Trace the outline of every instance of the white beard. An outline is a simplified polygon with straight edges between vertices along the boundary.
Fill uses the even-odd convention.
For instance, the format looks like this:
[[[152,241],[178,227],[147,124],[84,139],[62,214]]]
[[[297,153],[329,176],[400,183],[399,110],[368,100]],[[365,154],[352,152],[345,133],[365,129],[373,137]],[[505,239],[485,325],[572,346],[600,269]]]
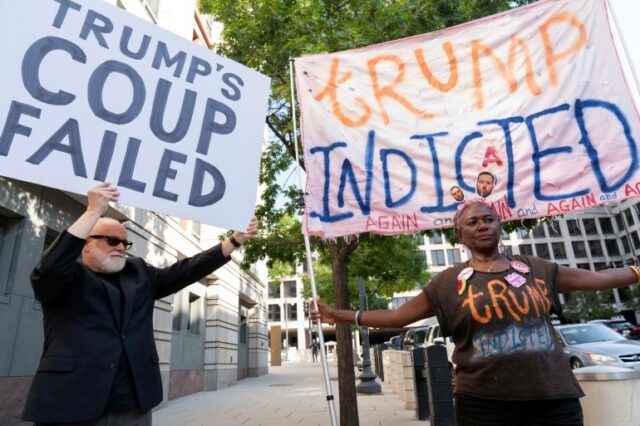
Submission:
[[[125,265],[126,259],[125,257],[116,257],[114,258],[109,258],[104,260],[101,265],[104,273],[115,273],[119,272],[123,269]]]
[[[94,267],[95,272],[104,273],[115,273],[119,272],[124,268],[126,260],[126,256],[120,257],[108,257],[99,259],[91,255],[91,263]]]

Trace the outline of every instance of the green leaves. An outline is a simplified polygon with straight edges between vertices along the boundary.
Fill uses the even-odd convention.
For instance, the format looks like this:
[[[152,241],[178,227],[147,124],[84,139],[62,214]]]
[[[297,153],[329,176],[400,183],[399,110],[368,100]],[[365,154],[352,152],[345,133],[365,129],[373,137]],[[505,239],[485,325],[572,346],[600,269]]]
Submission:
[[[564,306],[562,316],[565,320],[571,323],[575,323],[597,319],[610,318],[616,313],[611,303],[612,295],[611,291],[603,292],[579,291],[571,294],[569,302]]]

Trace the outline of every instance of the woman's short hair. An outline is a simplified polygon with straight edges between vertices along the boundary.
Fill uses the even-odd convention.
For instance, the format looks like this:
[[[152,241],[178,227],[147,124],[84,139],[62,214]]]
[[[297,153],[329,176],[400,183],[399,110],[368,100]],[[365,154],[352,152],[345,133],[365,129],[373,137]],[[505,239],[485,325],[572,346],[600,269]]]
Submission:
[[[491,204],[487,202],[482,198],[473,198],[460,203],[457,207],[457,211],[455,214],[453,219],[454,231],[457,234],[459,230],[459,222],[458,224],[459,219],[465,210],[469,207],[475,205],[481,205],[485,206],[489,208],[493,211]]]

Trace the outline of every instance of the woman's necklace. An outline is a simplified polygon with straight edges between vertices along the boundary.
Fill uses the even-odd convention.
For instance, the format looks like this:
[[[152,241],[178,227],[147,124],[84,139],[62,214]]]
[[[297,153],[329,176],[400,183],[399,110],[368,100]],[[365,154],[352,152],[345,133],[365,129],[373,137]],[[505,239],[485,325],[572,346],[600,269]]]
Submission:
[[[487,266],[486,267],[486,272],[491,273],[493,272],[493,269],[502,258],[502,255],[490,262],[486,262]],[[472,259],[471,259],[469,263],[472,266],[479,266],[482,264],[480,264],[476,261]]]

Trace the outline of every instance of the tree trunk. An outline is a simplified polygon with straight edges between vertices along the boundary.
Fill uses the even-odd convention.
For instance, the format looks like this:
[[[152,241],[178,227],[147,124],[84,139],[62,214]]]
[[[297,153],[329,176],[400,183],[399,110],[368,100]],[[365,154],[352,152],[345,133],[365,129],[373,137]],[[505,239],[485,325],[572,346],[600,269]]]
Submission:
[[[340,426],[358,426],[359,422],[355,382],[351,328],[350,324],[337,324],[336,331],[336,339],[338,360],[339,394]],[[347,278],[347,262],[348,254],[341,250],[341,245],[335,241],[329,244],[331,257],[332,277],[334,290],[335,304],[337,309],[349,309]]]

